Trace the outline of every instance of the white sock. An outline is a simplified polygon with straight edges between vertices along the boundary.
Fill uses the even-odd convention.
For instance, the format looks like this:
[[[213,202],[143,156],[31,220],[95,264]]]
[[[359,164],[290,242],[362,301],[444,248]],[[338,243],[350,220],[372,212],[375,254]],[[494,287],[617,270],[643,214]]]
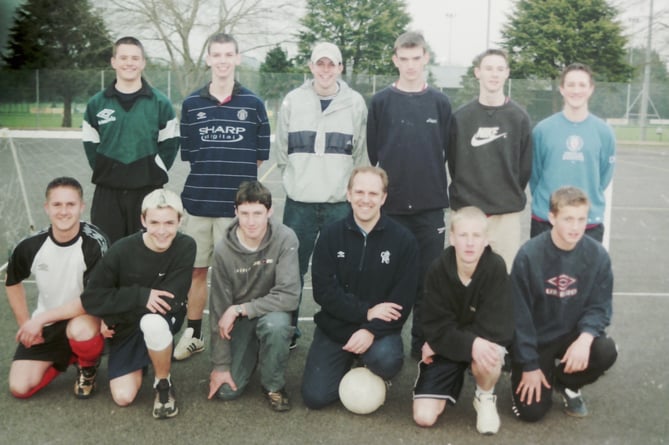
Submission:
[[[493,395],[494,393],[494,387],[487,391],[483,390],[477,385],[476,384],[475,396],[478,398],[483,395]]]
[[[156,377],[154,377],[154,384],[153,386],[154,388],[157,387],[158,383],[161,379],[159,379]],[[168,382],[170,385],[171,387],[171,374],[168,374],[168,376],[166,378]]]
[[[570,389],[565,387],[565,392],[569,398],[573,398],[579,396],[580,394],[580,390],[578,391],[574,391]]]

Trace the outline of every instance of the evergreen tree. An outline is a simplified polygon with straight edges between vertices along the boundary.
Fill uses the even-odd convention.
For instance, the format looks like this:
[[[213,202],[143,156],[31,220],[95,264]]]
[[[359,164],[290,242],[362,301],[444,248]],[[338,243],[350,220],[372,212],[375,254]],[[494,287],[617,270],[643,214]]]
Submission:
[[[404,31],[410,21],[404,0],[307,0],[307,13],[301,20],[304,31],[299,32],[299,61],[306,67],[313,44],[319,41],[327,41],[335,44],[341,49],[345,72],[396,75],[396,70],[391,60],[393,44],[396,38]]]
[[[41,69],[40,84],[46,89],[51,88],[64,104],[62,127],[72,127],[71,107],[73,98],[79,94],[87,93],[91,83],[96,84],[98,79],[85,69],[108,67],[111,54],[112,41],[101,17],[95,14],[88,0],[29,0],[17,10],[10,32],[6,54],[2,57],[6,65],[12,69]]]
[[[605,0],[518,0],[508,22],[502,31],[502,41],[510,56],[511,68],[514,78],[539,79],[551,79],[554,93],[554,108],[559,108],[559,99],[556,80],[565,66],[575,62],[585,63],[592,68],[598,81],[611,82],[625,82],[631,76],[631,68],[626,61],[625,40],[621,24],[616,20],[619,11]]]
[[[289,91],[300,83],[303,78],[303,75],[295,75],[295,69],[293,63],[288,57],[287,52],[282,49],[280,45],[277,45],[266,54],[265,60],[261,65],[259,69],[261,76],[261,85],[259,93],[267,103],[268,108],[274,108],[278,109],[279,100]]]

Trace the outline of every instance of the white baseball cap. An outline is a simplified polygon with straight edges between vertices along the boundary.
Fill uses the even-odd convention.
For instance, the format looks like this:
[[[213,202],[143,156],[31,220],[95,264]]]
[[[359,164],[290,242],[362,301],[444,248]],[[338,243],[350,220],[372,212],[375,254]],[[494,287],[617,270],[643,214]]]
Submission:
[[[315,45],[312,51],[311,58],[311,62],[315,63],[322,58],[327,58],[332,61],[336,65],[340,65],[342,62],[342,56],[340,51],[338,47],[331,43],[326,42],[322,42]]]

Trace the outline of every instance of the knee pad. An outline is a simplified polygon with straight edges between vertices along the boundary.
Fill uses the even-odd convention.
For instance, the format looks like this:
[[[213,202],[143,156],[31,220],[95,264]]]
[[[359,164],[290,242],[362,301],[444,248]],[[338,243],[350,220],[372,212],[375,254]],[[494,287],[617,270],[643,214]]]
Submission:
[[[145,343],[148,349],[155,351],[161,351],[168,347],[173,342],[173,337],[167,322],[161,315],[155,314],[145,314],[140,321],[140,328],[143,333]]]

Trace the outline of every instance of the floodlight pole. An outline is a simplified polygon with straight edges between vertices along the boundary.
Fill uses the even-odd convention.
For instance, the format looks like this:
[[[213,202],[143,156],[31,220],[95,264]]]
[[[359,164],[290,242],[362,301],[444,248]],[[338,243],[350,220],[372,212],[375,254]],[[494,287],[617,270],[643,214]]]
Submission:
[[[448,64],[451,65],[452,63],[452,47],[453,25],[453,20],[455,17],[455,13],[453,13],[449,12],[445,14],[446,17],[449,22],[449,35],[448,42],[449,46],[448,53]]]
[[[487,0],[487,18],[486,39],[486,49],[490,49],[490,36],[491,16],[491,0]]]
[[[639,116],[640,126],[640,137],[642,141],[646,141],[647,117],[647,112],[649,100],[650,81],[652,33],[653,19],[653,0],[650,0],[650,9],[648,19],[648,25],[647,44],[645,54],[645,60],[643,82]]]

